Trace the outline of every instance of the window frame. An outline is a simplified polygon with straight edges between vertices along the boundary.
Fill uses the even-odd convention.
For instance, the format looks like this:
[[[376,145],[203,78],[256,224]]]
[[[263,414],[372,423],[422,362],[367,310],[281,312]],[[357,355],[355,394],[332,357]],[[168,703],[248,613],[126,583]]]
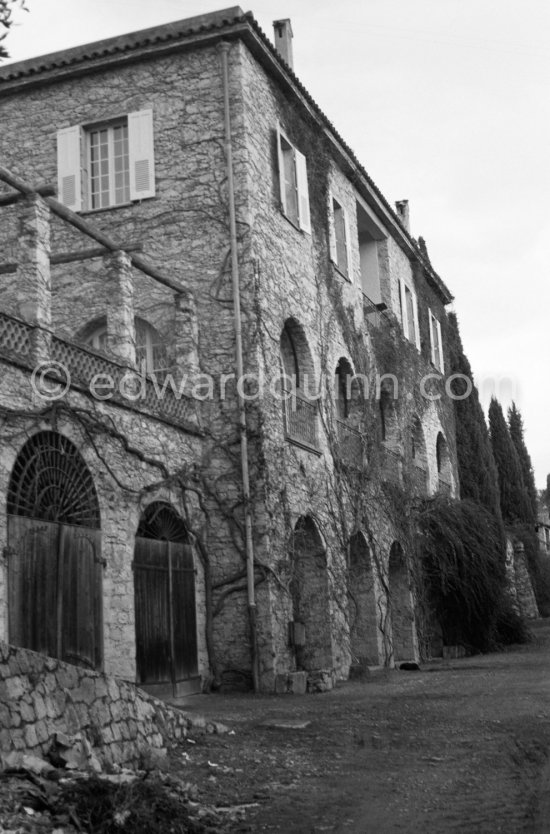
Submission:
[[[279,123],[277,126],[277,149],[281,210],[284,215],[294,226],[307,234],[311,234],[311,222],[306,158],[289,139]],[[295,188],[296,213],[292,212],[289,203],[287,192],[288,179],[286,175],[290,159],[290,169],[293,175],[293,184],[290,182],[290,188]]]
[[[349,217],[347,210],[341,201],[336,198],[332,192],[329,192],[329,248],[331,261],[338,270],[350,283],[354,283],[353,278],[353,274],[351,240]],[[341,258],[339,253],[343,250],[345,257],[345,263],[341,262]],[[341,223],[336,223],[337,211],[341,217]],[[339,239],[339,229],[343,234],[343,240]]]
[[[59,200],[68,208],[76,212],[100,211],[118,207],[155,196],[155,168],[153,110],[149,108],[64,128],[57,130],[57,175]],[[111,197],[108,205],[91,208],[91,167],[90,134],[101,129],[110,130],[123,123],[127,124],[129,199],[123,202],[113,202]],[[107,158],[113,160],[112,153]]]
[[[443,347],[440,321],[434,314],[430,308],[428,308],[431,357],[432,364],[444,375],[444,364]]]
[[[87,178],[86,191],[90,211],[109,208],[130,203],[130,168],[129,145],[129,130],[127,117],[124,118],[83,128],[85,145],[84,151],[86,163],[84,169]],[[93,175],[92,170],[92,136],[102,131],[107,131],[107,140],[108,186],[109,200],[106,205],[94,205]],[[115,130],[119,128],[126,128],[125,143],[125,153],[126,165],[123,171],[125,182],[123,186],[123,194],[120,200],[116,200],[116,177],[115,162],[116,158],[115,147]],[[101,204],[104,191],[100,187],[97,193]],[[104,160],[98,159],[95,164],[99,164]],[[101,181],[102,177],[101,171],[98,177]]]
[[[406,339],[412,343],[420,350],[420,337],[418,315],[418,299],[415,291],[402,277],[399,282],[399,286],[401,310],[401,318],[403,331]],[[411,338],[411,323],[409,320],[409,315],[407,301],[407,292],[410,294],[413,317],[412,328],[412,334],[413,338]]]

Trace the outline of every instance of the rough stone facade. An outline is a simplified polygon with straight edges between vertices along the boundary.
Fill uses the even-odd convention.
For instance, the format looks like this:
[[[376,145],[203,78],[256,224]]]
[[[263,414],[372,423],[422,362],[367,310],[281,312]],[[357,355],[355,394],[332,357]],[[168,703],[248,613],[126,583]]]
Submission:
[[[191,729],[209,732],[223,732],[223,725],[191,717],[147,695],[128,682],[70,665],[48,657],[0,642],[0,747],[3,751],[24,750],[40,755],[48,753],[58,732],[70,737],[80,734],[85,735],[102,764],[137,765],[153,750],[164,752],[167,744],[186,736]]]
[[[236,387],[234,379],[235,335],[230,268],[231,240],[224,140],[224,89],[220,42],[228,43],[229,97],[245,373],[251,375],[245,385],[261,682],[265,690],[293,687],[300,669],[325,681],[348,675],[350,664],[379,664],[418,657],[414,586],[405,528],[414,498],[439,491],[458,495],[452,403],[444,391],[444,374],[434,364],[431,312],[440,324],[444,359],[448,292],[417,243],[249,16],[236,9],[119,40],[106,48],[69,50],[62,70],[54,59],[37,71],[23,63],[0,70],[1,155],[10,170],[31,186],[56,183],[56,134],[69,126],[108,125],[130,113],[153,111],[155,196],[80,214],[127,253],[87,252],[94,243],[35,197],[4,203],[0,248],[0,302],[5,332],[32,326],[32,349],[25,356],[3,336],[1,402],[7,410],[0,467],[0,507],[5,505],[10,476],[26,439],[41,428],[61,432],[78,446],[97,490],[101,522],[104,669],[132,679],[136,674],[135,593],[132,568],[135,534],[144,511],[154,500],[170,504],[185,521],[195,546],[198,671],[223,683],[223,672],[249,672],[251,652],[245,586],[242,488]],[[74,383],[58,408],[48,408],[30,389],[30,370],[39,359],[70,357],[98,322],[105,320],[107,356],[123,368],[135,366],[137,319],[154,327],[174,377],[187,396],[185,418],[162,415],[150,401],[98,401]],[[281,211],[280,129],[293,149],[306,156],[311,228],[306,232]],[[300,398],[280,401],[281,362],[293,362],[319,396],[304,406]],[[0,583],[1,635],[8,639],[10,546],[5,516],[0,512],[0,544],[6,554]],[[344,271],[331,254],[330,220],[335,205],[345,212],[348,265]],[[138,244],[149,263],[181,288],[176,291],[131,265],[131,250]],[[335,395],[335,377],[350,383],[342,404]],[[65,262],[58,255],[77,252],[84,258]],[[355,563],[352,570],[351,541],[356,536]],[[81,414],[94,416],[93,429]],[[390,555],[401,554],[392,568]]]

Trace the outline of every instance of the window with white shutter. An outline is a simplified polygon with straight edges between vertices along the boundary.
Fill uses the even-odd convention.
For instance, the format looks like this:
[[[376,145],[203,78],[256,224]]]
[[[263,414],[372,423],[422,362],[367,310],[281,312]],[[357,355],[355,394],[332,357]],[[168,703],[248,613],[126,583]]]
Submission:
[[[277,149],[278,159],[281,208],[286,217],[295,225],[305,232],[311,235],[311,226],[306,157],[291,144],[279,125],[277,125]]]
[[[59,130],[57,136],[58,158],[58,192],[60,201],[75,211],[101,209],[155,196],[155,187],[152,110],[144,110],[131,113],[126,117],[101,124],[86,126],[75,126]]]
[[[430,309],[429,312],[429,327],[430,335],[431,357],[432,364],[444,374],[444,363],[440,322],[434,315]]]
[[[402,324],[405,337],[414,344],[420,351],[420,338],[418,318],[418,305],[416,293],[401,279],[400,282],[400,299]]]
[[[330,253],[331,259],[341,273],[351,281],[352,277],[351,246],[348,215],[343,206],[330,193],[329,198],[329,223],[330,245]]]

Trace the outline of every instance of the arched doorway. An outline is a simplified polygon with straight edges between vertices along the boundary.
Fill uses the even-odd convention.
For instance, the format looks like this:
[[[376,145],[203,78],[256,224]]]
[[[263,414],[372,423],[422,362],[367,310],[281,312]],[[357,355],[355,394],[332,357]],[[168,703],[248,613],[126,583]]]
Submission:
[[[193,552],[185,524],[172,507],[165,502],[153,502],[144,512],[136,534],[134,561],[137,683],[160,695],[178,695],[201,690],[198,670],[195,595],[195,573]]]
[[[389,607],[391,619],[393,655],[395,661],[415,659],[416,651],[416,642],[414,638],[414,618],[408,570],[405,556],[402,546],[396,541],[391,545],[389,560]]]
[[[290,549],[292,574],[290,586],[292,598],[294,623],[303,626],[302,630],[294,628],[295,634],[301,634],[294,642],[297,668],[309,671],[320,669],[332,668],[332,658],[326,549],[313,518],[309,516],[301,516],[298,520],[293,532]]]
[[[378,621],[373,569],[370,551],[363,532],[359,531],[350,538],[349,548],[348,581],[349,617],[350,625],[350,645],[352,657],[352,665],[377,665],[379,661],[378,636]]]
[[[13,467],[8,490],[8,539],[10,551],[8,569],[9,641],[15,644],[87,668],[100,669],[102,662],[102,645],[101,538],[99,505],[91,474],[74,444],[64,436],[52,431],[42,431],[32,436],[22,448]]]

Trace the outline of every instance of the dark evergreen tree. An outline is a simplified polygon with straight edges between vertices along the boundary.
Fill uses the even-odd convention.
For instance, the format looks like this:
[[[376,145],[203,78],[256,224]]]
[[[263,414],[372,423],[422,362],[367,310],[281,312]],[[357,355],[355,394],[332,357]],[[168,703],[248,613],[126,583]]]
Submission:
[[[477,388],[474,386],[470,395],[464,399],[454,400],[458,468],[461,497],[479,503],[500,519],[500,501],[498,475],[486,421],[479,399]],[[451,313],[448,318],[448,341],[450,357],[450,374],[461,374],[473,381],[471,366],[464,352],[455,314]],[[465,381],[458,380],[453,383],[454,392],[459,396],[465,391]]]
[[[526,488],[524,484],[519,456],[513,443],[510,434],[500,403],[493,397],[489,409],[489,429],[493,453],[498,473],[500,489],[500,502],[503,520],[508,525],[528,524],[532,522],[532,510]]]
[[[537,516],[537,492],[531,459],[524,440],[524,428],[521,414],[513,402],[508,411],[508,424],[511,438],[518,455],[522,473],[523,482],[526,490],[530,505],[531,513],[531,518],[525,518],[526,522],[535,521]]]

